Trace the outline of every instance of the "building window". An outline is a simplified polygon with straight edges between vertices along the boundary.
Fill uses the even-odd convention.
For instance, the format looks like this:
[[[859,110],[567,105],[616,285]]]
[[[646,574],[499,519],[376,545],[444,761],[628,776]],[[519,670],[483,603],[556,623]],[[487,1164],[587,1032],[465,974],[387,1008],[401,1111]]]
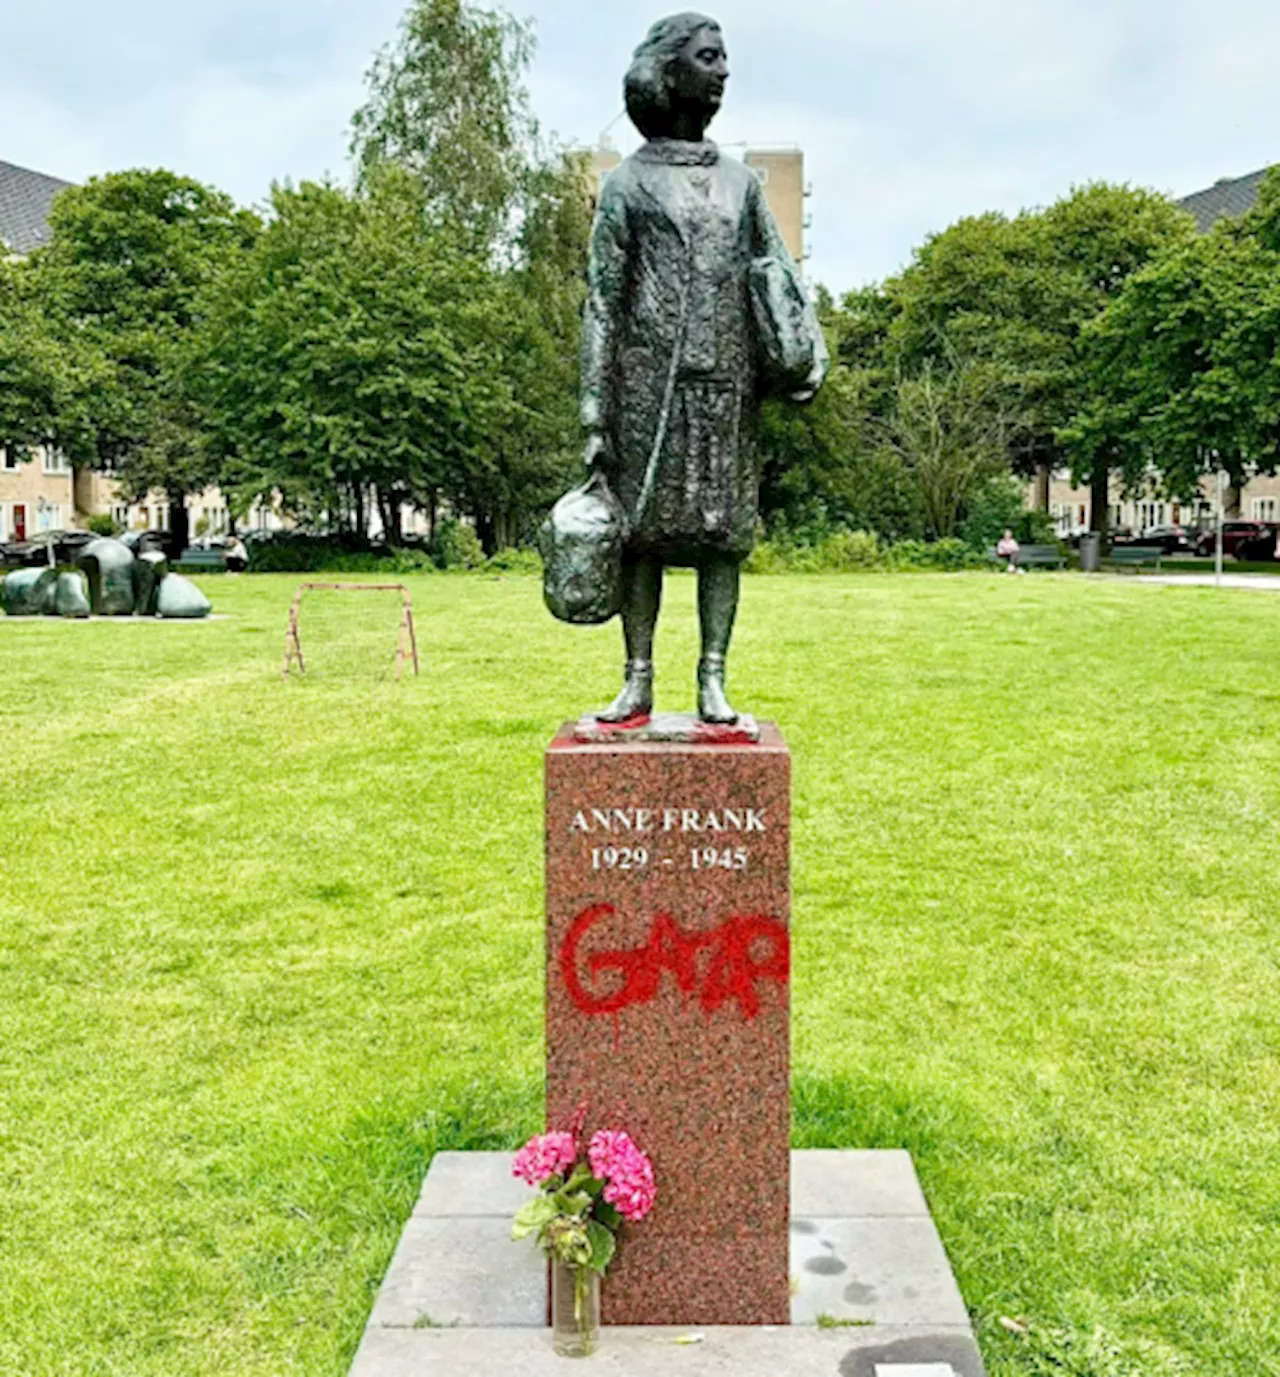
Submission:
[[[112,519],[116,526],[122,529],[127,529],[129,524],[129,507],[125,504],[116,504],[112,506],[110,514]]]
[[[1252,503],[1254,519],[1269,522],[1275,521],[1277,513],[1277,498],[1273,496],[1254,498]]]
[[[71,472],[71,466],[66,456],[56,449],[45,449],[43,460],[43,472],[47,475],[65,474]]]
[[[15,472],[19,470],[20,464],[16,454],[11,452],[7,448],[0,450],[0,469],[10,472]]]

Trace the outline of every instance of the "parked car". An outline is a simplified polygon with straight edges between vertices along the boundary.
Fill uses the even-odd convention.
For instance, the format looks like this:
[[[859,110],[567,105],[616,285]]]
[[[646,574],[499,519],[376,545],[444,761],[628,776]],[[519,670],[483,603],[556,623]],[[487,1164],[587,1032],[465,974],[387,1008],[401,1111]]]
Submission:
[[[15,542],[5,547],[5,561],[30,567],[54,563],[66,565],[74,563],[83,549],[98,538],[94,533],[80,530],[58,530],[35,534],[23,542]],[[53,560],[49,559],[51,545],[53,549]]]
[[[1252,520],[1234,520],[1223,523],[1223,551],[1226,556],[1244,560],[1271,560],[1275,558],[1277,531],[1275,524]],[[1217,533],[1215,528],[1204,532],[1195,545],[1195,553],[1201,557],[1214,556],[1217,550]]]
[[[169,532],[157,530],[128,531],[119,538],[136,556],[148,552],[168,553],[170,538]]]
[[[1167,555],[1189,552],[1194,548],[1196,533],[1179,524],[1150,526],[1143,530],[1140,541],[1133,542],[1148,546],[1157,546]]]

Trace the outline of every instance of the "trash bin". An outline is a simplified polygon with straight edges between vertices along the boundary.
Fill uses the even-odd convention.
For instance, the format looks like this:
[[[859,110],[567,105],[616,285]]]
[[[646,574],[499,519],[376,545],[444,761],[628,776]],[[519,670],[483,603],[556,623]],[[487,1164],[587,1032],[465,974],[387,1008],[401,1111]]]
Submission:
[[[1100,566],[1100,536],[1097,532],[1084,535],[1081,539],[1079,548],[1081,568],[1082,572],[1097,572]]]

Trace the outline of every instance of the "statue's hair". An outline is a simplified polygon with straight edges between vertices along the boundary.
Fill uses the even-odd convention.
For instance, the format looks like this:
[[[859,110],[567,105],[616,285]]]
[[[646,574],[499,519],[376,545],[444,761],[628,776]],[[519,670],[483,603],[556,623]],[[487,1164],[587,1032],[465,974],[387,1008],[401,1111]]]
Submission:
[[[717,21],[697,12],[684,12],[660,20],[652,26],[646,38],[636,50],[624,83],[627,112],[634,125],[647,139],[664,136],[671,107],[671,67],[689,42],[700,30],[709,28],[719,32],[721,27]]]

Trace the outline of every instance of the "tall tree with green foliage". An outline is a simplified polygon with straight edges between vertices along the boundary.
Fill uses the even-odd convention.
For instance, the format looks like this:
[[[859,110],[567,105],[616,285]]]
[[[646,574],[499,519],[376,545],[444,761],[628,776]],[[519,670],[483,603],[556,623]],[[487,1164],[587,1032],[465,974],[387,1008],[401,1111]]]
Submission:
[[[1098,183],[1078,188],[1044,211],[1028,212],[1012,219],[994,214],[964,220],[926,241],[902,276],[886,284],[885,293],[898,309],[888,335],[888,353],[910,377],[929,359],[940,365],[948,351],[994,371],[1002,413],[1020,412],[1022,423],[1011,431],[1010,464],[1025,472],[1060,465],[1068,455],[1063,435],[1088,396],[1091,366],[1083,359],[1082,334],[1141,267],[1195,237],[1193,220],[1164,197],[1144,190]],[[1112,450],[1085,451],[1077,446],[1071,452],[1080,475],[1095,484],[1094,522],[1105,526],[1110,472],[1121,458]]]
[[[504,328],[492,342],[494,367],[500,371],[510,389],[511,410],[508,420],[490,440],[494,463],[467,502],[485,549],[491,551],[530,539],[541,516],[578,476],[583,458],[578,405],[581,319],[584,302],[590,217],[587,171],[580,158],[566,157],[530,167],[524,177],[521,224],[515,261],[500,274],[506,316]]]
[[[240,268],[226,276],[210,312],[199,356],[202,409],[214,421],[210,437],[241,508],[255,497],[280,496],[288,509],[311,523],[326,523],[364,536],[375,506],[390,540],[398,539],[402,505],[427,506],[466,487],[464,476],[488,458],[488,440],[511,415],[510,388],[493,364],[489,343],[503,328],[502,304],[493,272],[483,260],[463,250],[449,230],[428,228],[417,180],[395,168],[385,168],[362,196],[312,183],[273,189],[272,217]]]
[[[72,389],[87,437],[81,458],[114,472],[128,498],[136,499],[157,488],[169,496],[174,544],[184,545],[188,538],[185,498],[220,476],[201,440],[201,424],[186,383],[187,352],[209,287],[253,241],[259,229],[257,218],[211,187],[164,170],[115,172],[63,192],[52,207],[52,241],[33,258],[35,289],[40,308],[63,338],[73,338],[102,358],[111,372],[111,387],[82,386]]]
[[[485,414],[504,418],[450,468],[429,500],[444,496],[457,513],[471,516],[485,548],[491,551],[530,534],[532,524],[576,473],[579,440],[576,406],[580,316],[584,297],[590,197],[582,161],[542,146],[524,82],[533,46],[531,29],[500,9],[486,9],[456,0],[411,0],[396,45],[381,52],[368,75],[368,99],[354,117],[352,147],[361,192],[367,192],[384,169],[397,168],[418,182],[425,222],[451,233],[466,250],[484,258],[493,269],[494,328],[487,342],[487,382],[504,403]]]
[[[1188,499],[1198,495],[1203,477],[1224,470],[1237,490],[1257,468],[1272,472],[1280,463],[1280,174],[1273,173],[1264,185],[1257,208],[1241,220],[1223,222],[1209,234],[1185,244],[1131,277],[1106,311],[1085,331],[1088,396],[1067,434],[1084,461],[1096,453],[1120,455],[1133,480],[1156,470],[1167,493]]]
[[[422,184],[426,214],[460,234],[471,249],[490,249],[510,227],[527,166],[534,127],[524,77],[532,52],[532,30],[500,9],[490,10],[458,0],[412,0],[401,22],[399,41],[379,52],[366,77],[367,99],[354,116],[351,149],[362,189],[380,166],[391,164],[409,170]]]
[[[58,323],[40,308],[33,267],[29,262],[0,262],[0,448],[19,454],[39,446],[56,447],[76,463],[88,463],[94,455],[94,438],[89,399],[108,390],[112,373],[104,355],[75,331],[58,330]]]

